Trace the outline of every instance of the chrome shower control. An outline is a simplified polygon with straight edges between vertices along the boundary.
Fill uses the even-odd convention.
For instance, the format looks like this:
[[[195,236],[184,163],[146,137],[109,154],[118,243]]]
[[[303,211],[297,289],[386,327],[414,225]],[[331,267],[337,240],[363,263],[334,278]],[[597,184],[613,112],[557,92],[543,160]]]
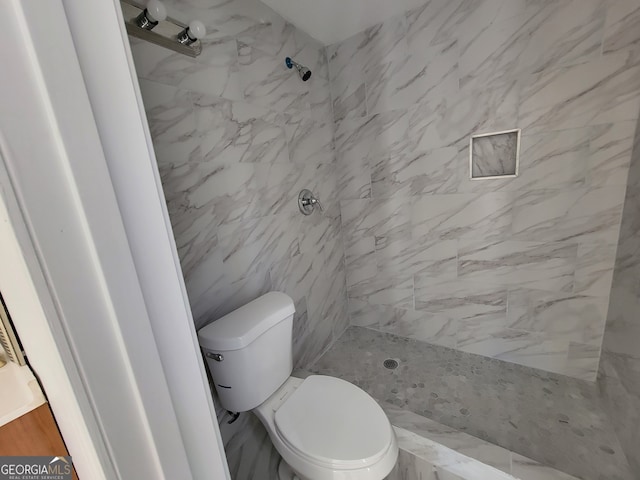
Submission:
[[[207,352],[206,355],[207,357],[219,362],[223,361],[224,358],[222,354],[217,353]]]
[[[323,210],[322,205],[318,199],[314,197],[313,193],[307,189],[303,189],[300,193],[298,197],[298,203],[300,211],[305,215],[310,215],[314,211],[316,204],[322,213]]]

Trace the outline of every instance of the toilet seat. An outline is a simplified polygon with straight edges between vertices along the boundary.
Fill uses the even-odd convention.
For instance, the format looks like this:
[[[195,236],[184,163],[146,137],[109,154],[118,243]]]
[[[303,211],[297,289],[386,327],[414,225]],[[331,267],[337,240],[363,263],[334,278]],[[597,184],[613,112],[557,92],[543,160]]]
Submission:
[[[326,376],[310,376],[302,383],[275,413],[275,423],[278,434],[289,448],[302,457],[318,465],[334,469],[349,469],[364,468],[376,463],[383,457],[390,445],[393,433],[389,421],[380,406],[366,392],[343,380]]]
[[[276,393],[253,410],[266,428],[275,447],[285,461],[301,480],[365,480],[385,478],[396,463],[398,450],[395,434],[384,412],[368,394],[352,384],[336,378],[313,375],[303,380],[290,376]]]

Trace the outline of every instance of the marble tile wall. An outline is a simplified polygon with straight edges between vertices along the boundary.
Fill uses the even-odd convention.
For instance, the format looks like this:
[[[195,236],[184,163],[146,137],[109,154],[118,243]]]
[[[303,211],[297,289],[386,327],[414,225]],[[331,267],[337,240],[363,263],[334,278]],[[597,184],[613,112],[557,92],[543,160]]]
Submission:
[[[131,37],[131,46],[196,329],[271,290],[283,291],[293,297],[296,307],[293,350],[296,366],[305,367],[323,352],[348,326],[344,251],[337,191],[332,110],[329,90],[328,67],[324,47],[289,24],[257,0],[210,1],[190,0],[164,0],[170,15],[186,23],[197,17],[206,24],[208,31],[201,56],[193,59]],[[262,479],[275,475],[278,457],[257,418],[246,415],[229,426],[227,413],[218,411],[227,457],[234,480]],[[297,195],[302,188],[310,188],[323,202],[324,212],[305,217],[297,209]],[[314,74],[306,84],[283,64],[288,55],[309,67]]]
[[[176,0],[166,2],[171,14],[180,20],[199,18],[209,27],[201,55],[194,59],[143,41],[131,39],[132,50],[193,315],[196,329],[270,290],[281,290],[295,300],[294,353],[296,366],[304,366],[316,358],[348,326],[343,245],[337,191],[332,113],[326,55],[321,45],[285,21],[259,1],[237,0],[219,3]],[[310,188],[323,202],[324,212],[305,217],[298,211],[297,196],[301,189]],[[283,64],[287,55],[310,67],[314,75],[305,83]]]
[[[334,119],[341,221],[345,242],[347,284],[351,325],[357,325],[593,381],[596,378],[636,121],[640,111],[640,8],[636,0],[430,0],[423,5],[327,48]],[[515,179],[469,180],[469,136],[513,129],[522,128],[519,174]]]
[[[500,453],[507,454],[508,464],[496,466],[478,458],[477,453],[481,453],[480,457],[486,457],[487,450],[491,451],[499,448],[488,444],[482,445],[482,441],[477,441],[472,455],[468,455],[463,449],[446,445],[432,439],[430,431],[426,434],[417,434],[409,425],[407,429],[394,426],[400,450],[397,464],[386,480],[483,480],[487,479],[498,480],[578,480],[577,478],[540,464],[530,459],[505,450]],[[449,439],[444,434],[437,437]]]
[[[627,455],[628,460],[636,472],[640,472],[640,122],[637,128],[623,212],[622,222],[616,257],[611,294],[599,372],[598,383],[605,408],[614,426]],[[636,14],[636,26],[639,19],[640,15]]]

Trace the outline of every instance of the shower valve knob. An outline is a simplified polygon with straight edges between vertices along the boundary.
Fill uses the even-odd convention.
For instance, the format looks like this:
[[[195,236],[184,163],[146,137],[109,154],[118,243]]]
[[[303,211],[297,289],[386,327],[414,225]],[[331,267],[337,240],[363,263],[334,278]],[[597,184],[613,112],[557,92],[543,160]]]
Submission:
[[[303,189],[300,193],[298,197],[298,203],[300,211],[305,215],[310,215],[314,210],[317,205],[322,213],[323,209],[319,200],[315,197],[311,191],[307,189]]]

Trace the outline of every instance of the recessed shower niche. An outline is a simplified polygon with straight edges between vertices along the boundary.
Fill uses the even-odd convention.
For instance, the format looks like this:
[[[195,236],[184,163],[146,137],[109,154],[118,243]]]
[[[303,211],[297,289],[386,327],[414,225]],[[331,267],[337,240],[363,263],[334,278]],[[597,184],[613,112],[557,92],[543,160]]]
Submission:
[[[475,135],[472,136],[470,142],[470,179],[489,179],[509,177],[514,177],[518,175],[520,141],[521,129],[513,129],[513,130]]]

